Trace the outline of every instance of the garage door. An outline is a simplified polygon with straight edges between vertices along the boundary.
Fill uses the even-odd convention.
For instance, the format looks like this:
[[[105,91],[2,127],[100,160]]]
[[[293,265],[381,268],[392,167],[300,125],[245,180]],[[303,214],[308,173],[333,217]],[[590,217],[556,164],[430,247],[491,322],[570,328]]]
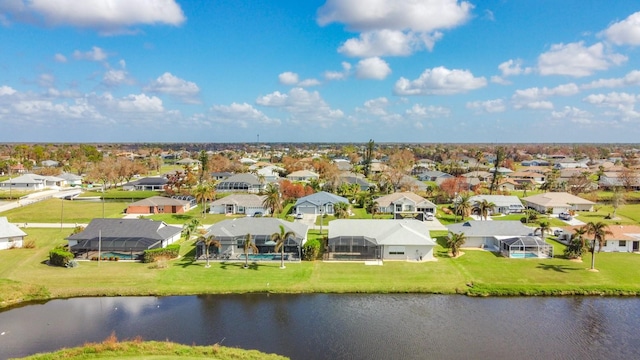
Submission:
[[[297,211],[298,213],[307,214],[316,214],[316,208],[312,206],[309,206],[305,207],[297,207]]]

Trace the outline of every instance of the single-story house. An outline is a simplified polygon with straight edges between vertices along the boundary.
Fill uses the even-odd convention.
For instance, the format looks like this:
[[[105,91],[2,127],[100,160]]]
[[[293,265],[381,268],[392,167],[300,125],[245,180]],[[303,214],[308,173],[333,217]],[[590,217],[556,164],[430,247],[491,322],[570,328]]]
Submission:
[[[17,226],[8,222],[8,219],[5,217],[0,217],[0,250],[3,250],[13,248],[19,248],[23,246],[23,240],[28,235]]]
[[[518,171],[510,173],[507,177],[514,180],[519,183],[530,181],[532,181],[540,185],[545,182],[546,176],[537,172],[529,171]]]
[[[59,162],[54,160],[45,160],[41,162],[41,166],[46,167],[57,167],[59,166]]]
[[[193,159],[189,158],[186,158],[176,161],[176,164],[179,165],[183,166],[187,166],[194,170],[196,170],[198,169],[200,165],[200,161],[198,160]]]
[[[349,204],[349,200],[347,198],[323,191],[322,191],[298,199],[294,205],[295,213],[304,214],[323,214],[334,215],[334,205],[341,202]]]
[[[280,226],[284,227],[285,233],[290,231],[294,233],[294,237],[288,238],[285,242],[284,252],[292,254],[297,258],[300,254],[301,248],[307,239],[308,226],[298,222],[291,222],[276,218],[264,217],[242,217],[222,221],[215,224],[208,228],[205,237],[212,236],[222,245],[219,249],[215,248],[210,249],[210,254],[225,254],[232,258],[239,258],[244,252],[244,248],[243,244],[246,238],[247,234],[251,235],[252,242],[256,245],[260,253],[274,253],[276,243],[271,240],[271,235],[275,233],[280,233]],[[197,258],[205,254],[204,244],[200,243],[197,246],[196,256]]]
[[[539,159],[535,159],[533,160],[525,160],[520,163],[522,164],[520,165],[529,167],[530,166],[550,166],[550,162],[545,160]]]
[[[498,184],[497,185],[499,190],[504,191],[513,191],[522,187],[522,184],[515,181],[515,180],[506,178],[508,179],[502,178],[504,179],[499,180]],[[533,182],[532,185],[533,187]]]
[[[217,181],[223,180],[229,177],[234,175],[234,173],[230,172],[211,172],[210,175],[211,179]]]
[[[312,180],[319,180],[319,175],[316,173],[312,171],[306,170],[298,170],[300,171],[295,171],[287,175],[286,177],[289,181],[296,182],[308,182]]]
[[[348,172],[341,175],[339,180],[340,184],[346,183],[347,184],[356,184],[360,187],[360,191],[368,191],[372,185],[361,175],[360,175],[353,173]]]
[[[428,226],[423,222],[413,219],[403,219],[399,220],[393,219],[382,220],[364,219],[337,219],[329,223],[327,260],[369,260],[373,259],[388,260],[405,260],[424,261],[433,259],[433,249],[436,244],[430,237]]]
[[[263,178],[265,182],[270,183],[275,182],[281,179],[280,174],[286,170],[281,167],[271,164],[257,169],[255,171],[258,176],[259,177]]]
[[[482,248],[497,252],[501,249],[501,239],[505,239],[519,237],[533,236],[534,230],[524,225],[519,221],[465,221],[467,222],[452,224],[447,226],[449,232],[456,234],[464,233],[466,241],[463,247],[474,248]]]
[[[0,182],[0,188],[6,189],[10,188],[15,190],[34,191],[43,190],[49,188],[58,188],[66,184],[65,180],[61,178],[52,176],[46,176],[29,173],[10,179]]]
[[[107,219],[101,218],[92,220],[84,230],[67,238],[70,249],[77,256],[84,255],[88,257],[91,252],[97,256],[97,251],[128,254],[139,253],[149,249],[164,248],[181,238],[182,227],[168,225],[161,221],[156,221],[145,219]]]
[[[353,167],[349,160],[336,158],[337,159],[333,159],[333,162],[337,167],[339,171],[350,171],[354,168]]]
[[[253,194],[232,194],[212,202],[210,204],[209,214],[241,214],[251,216],[257,213],[268,214],[268,209],[263,205],[266,198],[264,195],[261,196]]]
[[[406,191],[426,191],[428,187],[425,183],[419,180],[414,177],[408,175],[404,175],[401,179],[399,183],[399,188]]]
[[[493,176],[493,174],[487,171],[473,171],[460,175],[468,179],[474,178],[480,181],[481,182],[486,182],[490,181]]]
[[[126,214],[160,214],[164,213],[179,214],[184,214],[192,208],[192,204],[190,201],[160,196],[152,196],[129,204],[126,210]]]
[[[522,198],[525,207],[534,209],[543,214],[551,211],[552,214],[558,214],[563,212],[576,211],[592,211],[595,204],[594,202],[584,199],[566,192],[549,192]]]
[[[72,173],[65,172],[65,173],[60,174],[58,177],[62,179],[66,182],[66,184],[73,187],[82,185],[82,180],[83,180],[82,176],[76,175]]]
[[[434,214],[436,213],[436,205],[430,201],[412,192],[398,192],[383,196],[373,200],[378,204],[380,213],[387,213],[397,215],[409,215],[429,213]]]
[[[444,180],[455,177],[453,175],[439,171],[435,170],[431,170],[433,171],[426,171],[422,173],[417,176],[420,181],[432,181],[439,185],[440,184],[444,181]]]
[[[123,190],[128,191],[138,190],[149,191],[163,191],[169,180],[165,177],[146,177],[130,182],[123,185]]]
[[[480,203],[484,200],[495,205],[491,210],[491,214],[496,214],[500,213],[503,214],[520,213],[524,211],[524,207],[520,200],[517,196],[495,195],[474,195],[469,200],[470,204],[475,205],[476,203]]]
[[[264,189],[266,185],[259,181],[258,177],[252,174],[248,173],[241,173],[232,176],[228,178],[217,183],[216,188],[216,192],[239,192],[258,193]]]
[[[605,238],[605,244],[600,250],[604,252],[640,252],[640,226],[636,225],[607,225],[606,230],[611,232],[611,234],[607,234]],[[574,233],[574,229],[581,227],[582,226],[568,226],[562,228],[564,234],[568,234],[570,235]],[[589,235],[582,235],[590,245],[594,236]],[[598,245],[596,243],[596,249],[598,249]]]

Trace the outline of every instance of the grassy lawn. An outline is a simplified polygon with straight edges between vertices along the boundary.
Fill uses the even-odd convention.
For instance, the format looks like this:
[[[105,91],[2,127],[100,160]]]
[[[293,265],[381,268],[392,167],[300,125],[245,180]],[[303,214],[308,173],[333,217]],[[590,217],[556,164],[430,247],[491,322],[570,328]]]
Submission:
[[[2,212],[0,216],[6,216],[10,222],[18,222],[59,223],[62,215],[63,222],[74,223],[87,223],[96,218],[101,218],[103,215],[103,203],[100,201],[72,201],[64,200],[64,204],[62,204],[63,200],[52,198],[18,208]],[[129,202],[107,201],[104,204],[104,216],[107,218],[119,218],[123,216],[123,211]]]
[[[586,256],[584,264],[561,259],[563,245],[550,240],[558,257],[551,259],[506,259],[489,252],[463,248],[464,255],[456,259],[450,258],[443,246],[446,232],[433,233],[439,244],[434,250],[437,261],[420,263],[397,261],[386,261],[383,266],[366,266],[361,263],[338,263],[314,262],[288,263],[285,270],[279,269],[279,263],[266,262],[251,264],[250,269],[242,269],[242,262],[212,262],[212,268],[206,269],[203,262],[193,262],[193,241],[182,243],[181,258],[171,261],[166,268],[158,268],[153,264],[117,262],[81,262],[79,267],[72,269],[51,267],[44,264],[50,249],[63,242],[70,229],[28,229],[28,239],[34,239],[37,245],[35,249],[14,249],[0,252],[0,307],[28,300],[82,296],[149,295],[180,295],[210,293],[274,292],[287,293],[328,292],[334,293],[369,292],[381,293],[400,292],[455,293],[516,295],[520,294],[619,293],[640,293],[640,272],[628,270],[640,266],[640,255],[623,253],[596,253],[596,267],[601,271],[596,273],[588,271],[590,255]]]
[[[106,191],[105,190],[104,195],[105,199],[120,199],[133,202],[138,200],[160,195],[160,193],[156,191],[125,191],[121,189],[110,189]],[[99,190],[86,190],[81,193],[78,197],[102,197],[103,193]]]

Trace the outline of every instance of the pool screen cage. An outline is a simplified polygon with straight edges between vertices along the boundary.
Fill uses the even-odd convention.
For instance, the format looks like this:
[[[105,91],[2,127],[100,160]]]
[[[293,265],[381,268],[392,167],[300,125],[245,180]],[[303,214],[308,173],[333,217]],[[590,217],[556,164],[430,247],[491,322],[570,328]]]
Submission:
[[[525,258],[529,257],[546,258],[553,258],[553,246],[545,242],[538,237],[530,236],[518,237],[500,240],[500,244],[501,254],[506,257],[513,258]]]
[[[379,258],[378,244],[373,239],[362,236],[341,236],[328,239],[328,250],[325,254],[325,260],[354,260],[358,261],[369,260],[374,260]]]
[[[231,237],[223,237],[217,238],[221,245],[221,250],[214,246],[209,246],[209,258],[216,258],[220,253],[222,249],[228,249],[229,245],[236,247],[234,254],[243,254],[246,235]],[[251,237],[252,241],[258,249],[258,253],[262,254],[275,253],[275,242],[271,240],[271,235],[252,235]],[[300,240],[292,237],[286,239],[283,253],[292,255],[294,257],[299,257],[300,250],[299,245]],[[196,259],[206,258],[206,244],[201,240],[196,243]],[[254,253],[255,252],[249,249],[249,254]]]

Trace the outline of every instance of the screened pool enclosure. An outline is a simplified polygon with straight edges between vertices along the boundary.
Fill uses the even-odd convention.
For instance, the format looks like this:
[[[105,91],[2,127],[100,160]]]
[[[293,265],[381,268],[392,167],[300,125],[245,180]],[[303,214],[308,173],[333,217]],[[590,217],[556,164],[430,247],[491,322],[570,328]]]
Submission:
[[[553,246],[545,242],[537,236],[526,236],[524,237],[517,237],[500,240],[500,249],[503,256],[510,258],[553,258]]]

